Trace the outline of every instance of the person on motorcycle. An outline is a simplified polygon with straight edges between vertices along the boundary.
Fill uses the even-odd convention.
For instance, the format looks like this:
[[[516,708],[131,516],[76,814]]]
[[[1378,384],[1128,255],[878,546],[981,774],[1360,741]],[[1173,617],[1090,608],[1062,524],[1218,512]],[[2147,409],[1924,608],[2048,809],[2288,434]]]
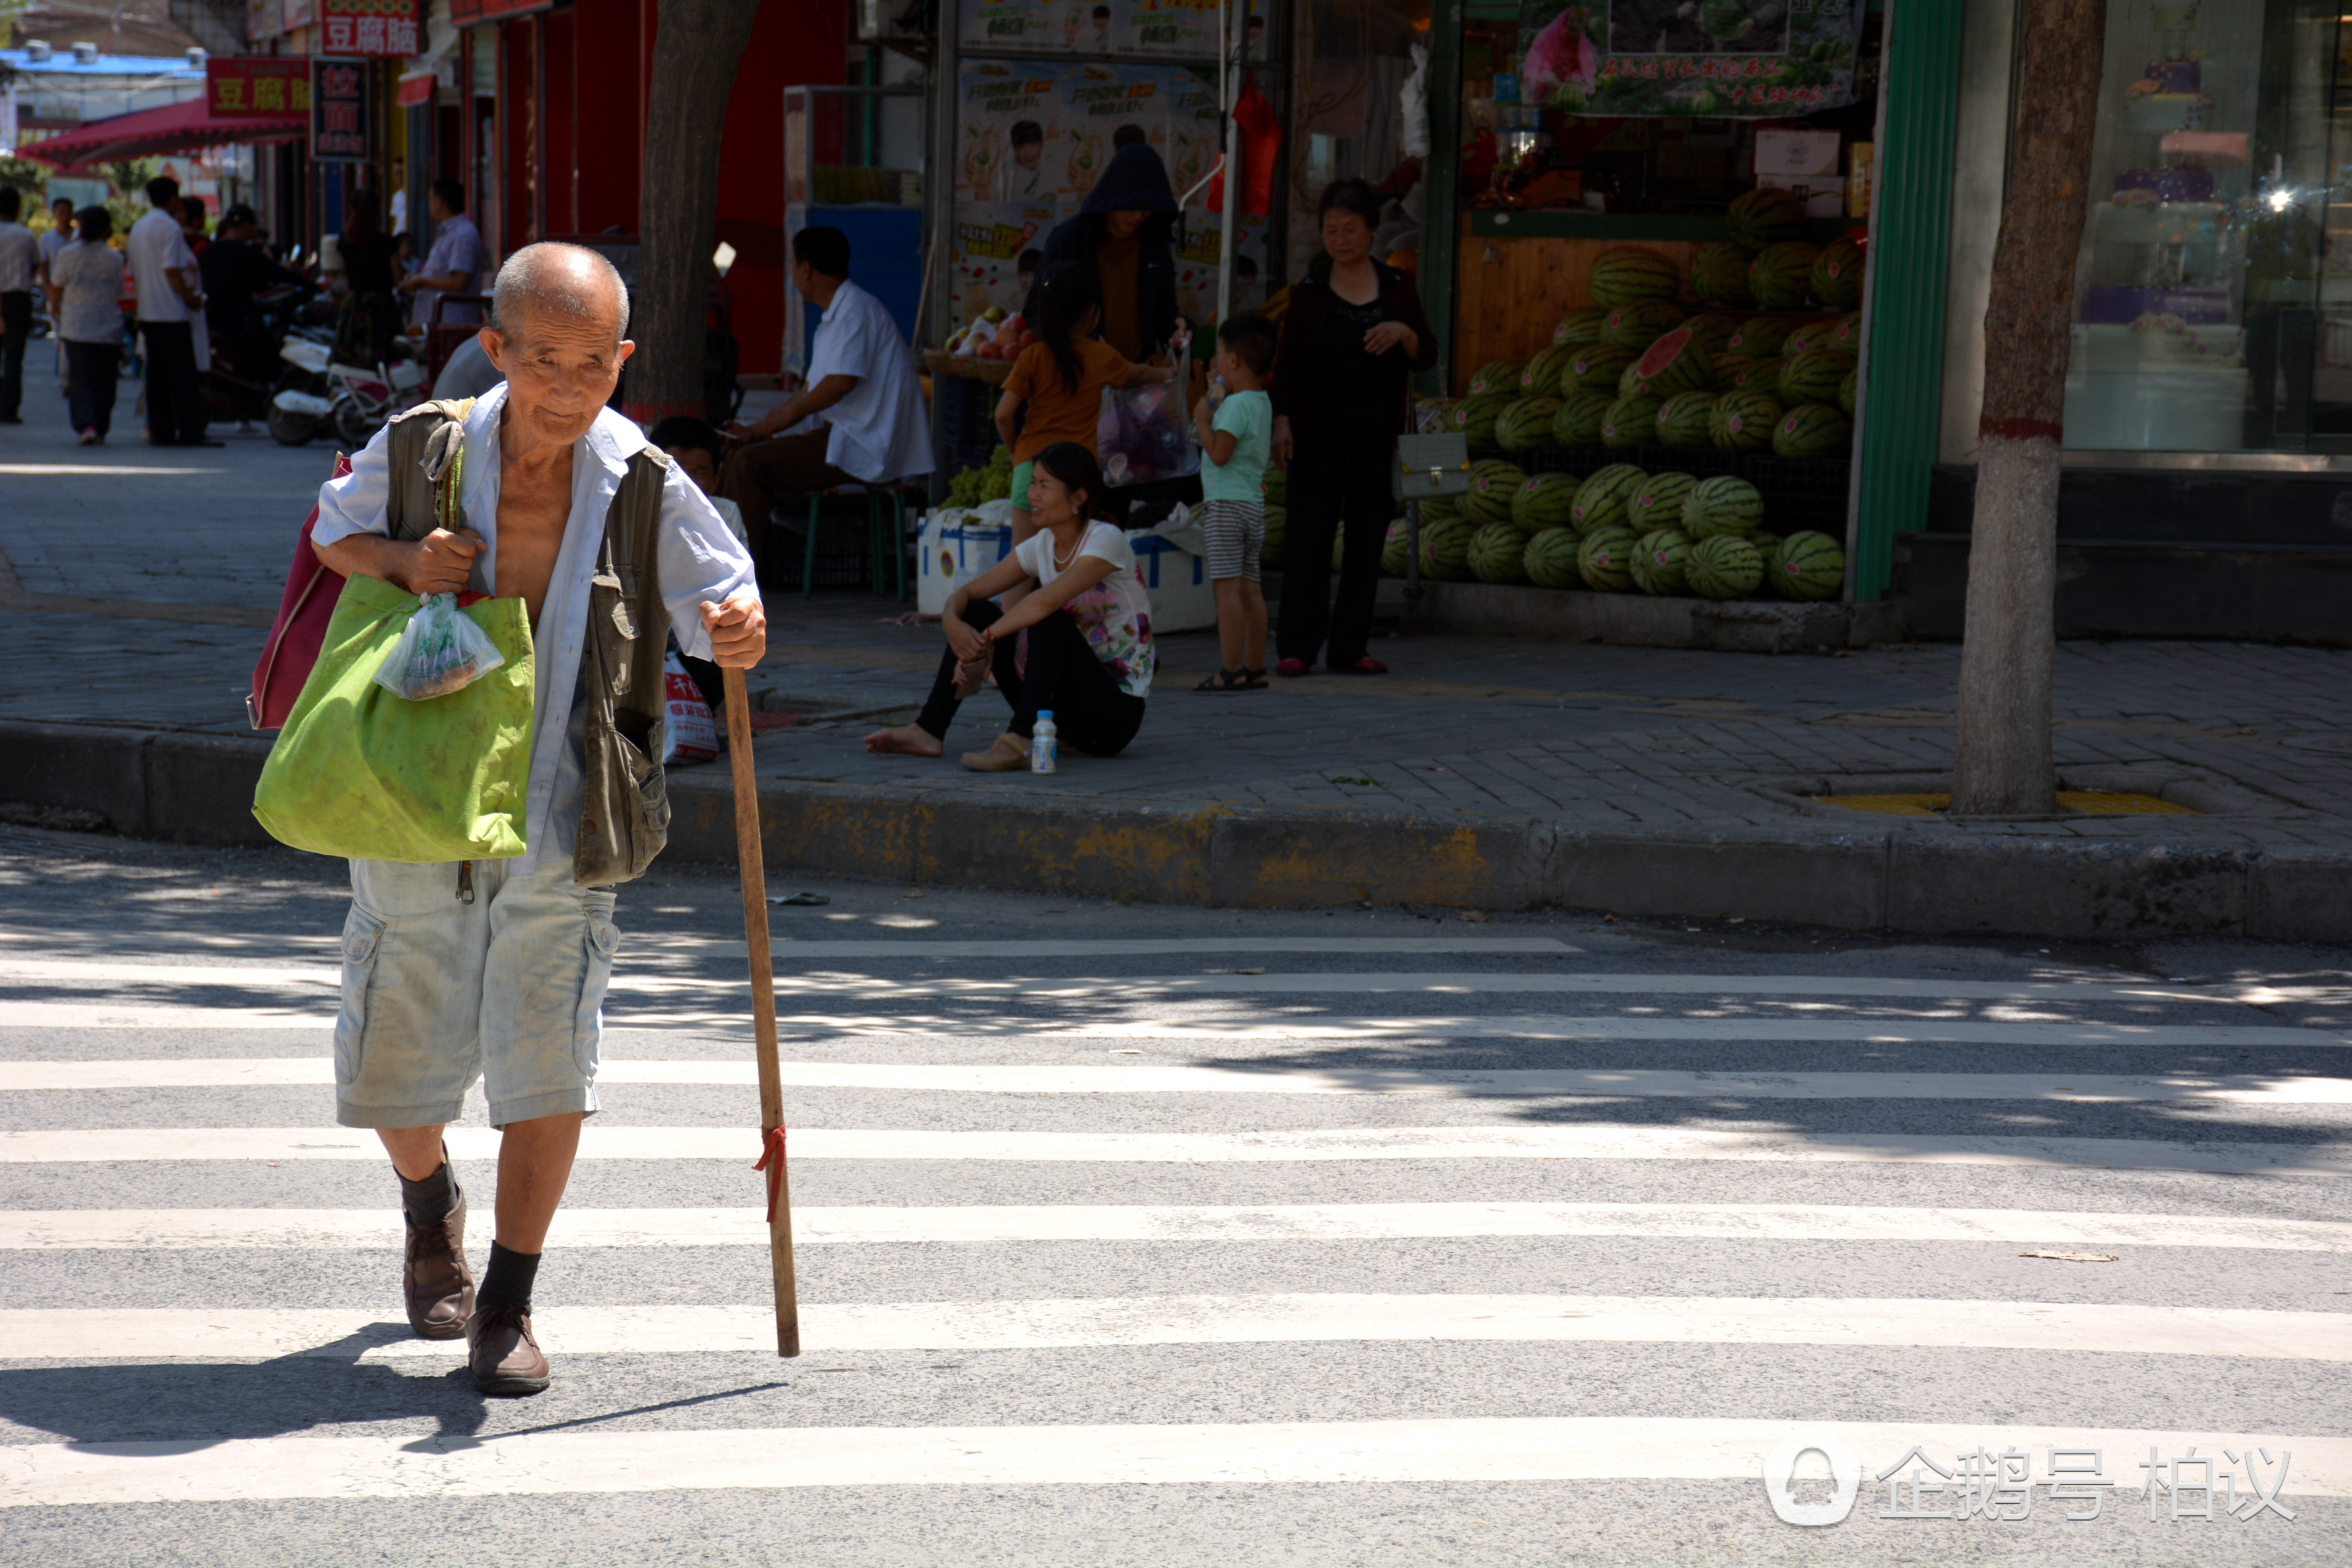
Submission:
[[[256,301],[257,294],[283,283],[306,284],[300,274],[278,263],[257,243],[258,221],[251,206],[237,203],[226,209],[200,261],[206,302],[207,323],[216,353],[225,345],[239,376],[266,384],[275,379],[278,346]]]
[[[402,312],[396,293],[394,264],[394,240],[381,227],[379,198],[373,190],[359,190],[350,195],[339,245],[348,292],[340,310],[333,355],[338,363],[365,367],[383,365],[393,357],[392,342],[402,335]]]

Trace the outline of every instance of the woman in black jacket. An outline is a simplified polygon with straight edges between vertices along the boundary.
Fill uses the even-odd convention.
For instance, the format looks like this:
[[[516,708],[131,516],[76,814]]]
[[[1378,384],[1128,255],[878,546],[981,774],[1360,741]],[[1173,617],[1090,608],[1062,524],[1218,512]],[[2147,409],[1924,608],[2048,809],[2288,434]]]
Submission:
[[[1084,267],[1103,310],[1099,337],[1130,362],[1139,363],[1185,332],[1187,324],[1178,311],[1172,231],[1180,212],[1163,163],[1147,144],[1122,147],[1106,167],[1075,216],[1057,226],[1047,237],[1036,271],[1039,279],[1054,274],[1066,262]],[[1033,287],[1024,315],[1035,315],[1036,295]]]
[[[1367,652],[1381,549],[1393,513],[1394,438],[1410,427],[1409,375],[1435,364],[1437,347],[1411,279],[1370,258],[1380,204],[1364,181],[1342,179],[1326,187],[1318,205],[1328,271],[1294,284],[1276,353],[1271,394],[1275,415],[1272,456],[1291,471],[1276,674],[1305,676],[1328,638],[1328,668],[1336,672],[1381,675],[1387,667]],[[1330,607],[1328,576],[1334,538],[1344,519],[1345,544],[1336,610]]]

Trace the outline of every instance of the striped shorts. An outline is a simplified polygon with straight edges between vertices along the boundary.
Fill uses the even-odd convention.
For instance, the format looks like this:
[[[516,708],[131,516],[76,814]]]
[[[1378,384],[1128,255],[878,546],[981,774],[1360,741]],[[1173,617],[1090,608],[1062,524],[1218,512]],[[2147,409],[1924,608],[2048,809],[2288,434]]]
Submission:
[[[1264,502],[1213,500],[1203,502],[1201,516],[1209,575],[1213,580],[1241,577],[1252,581],[1260,580],[1260,554],[1265,542],[1265,510]]]

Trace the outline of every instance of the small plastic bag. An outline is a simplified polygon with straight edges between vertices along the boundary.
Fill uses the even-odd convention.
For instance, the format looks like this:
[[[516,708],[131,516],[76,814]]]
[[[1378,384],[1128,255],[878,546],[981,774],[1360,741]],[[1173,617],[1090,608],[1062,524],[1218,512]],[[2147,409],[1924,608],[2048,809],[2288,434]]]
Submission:
[[[420,608],[410,617],[397,643],[375,672],[375,682],[407,700],[424,700],[458,691],[506,661],[489,636],[469,617],[460,613],[454,594],[420,595]]]

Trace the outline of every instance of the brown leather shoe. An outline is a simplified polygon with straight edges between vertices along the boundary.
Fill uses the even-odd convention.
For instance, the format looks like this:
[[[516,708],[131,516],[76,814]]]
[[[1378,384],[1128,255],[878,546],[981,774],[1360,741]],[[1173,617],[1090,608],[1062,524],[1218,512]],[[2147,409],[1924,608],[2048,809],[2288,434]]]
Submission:
[[[462,1336],[474,1311],[475,1286],[464,1252],[465,1199],[461,1190],[453,1207],[440,1221],[422,1226],[408,1219],[403,1286],[407,1316],[414,1331],[422,1338],[446,1341]]]
[[[495,1305],[473,1314],[465,1330],[469,1347],[469,1368],[478,1389],[484,1394],[509,1395],[530,1394],[543,1391],[551,1380],[551,1366],[533,1339],[529,1313],[512,1305]]]

